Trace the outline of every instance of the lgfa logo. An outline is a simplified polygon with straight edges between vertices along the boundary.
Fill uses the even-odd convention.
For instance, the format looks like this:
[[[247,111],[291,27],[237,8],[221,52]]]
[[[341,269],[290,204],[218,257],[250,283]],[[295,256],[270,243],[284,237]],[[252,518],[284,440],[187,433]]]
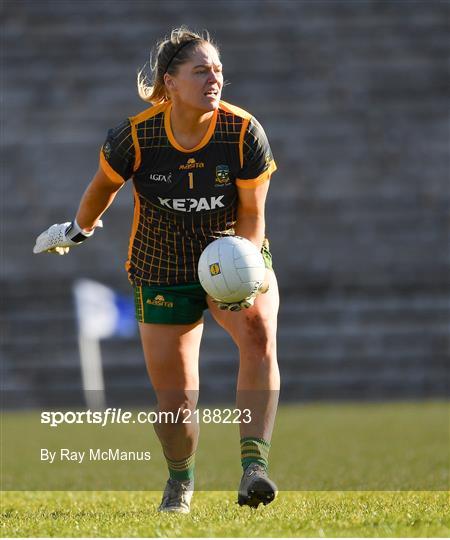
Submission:
[[[179,166],[179,170],[190,170],[195,169],[204,168],[205,164],[202,162],[198,162],[193,158],[189,158],[186,163],[187,164],[182,164]]]
[[[172,173],[170,172],[166,177],[166,175],[154,173],[150,174],[149,179],[156,182],[160,182],[171,183],[172,181]]]
[[[146,303],[152,305],[159,307],[172,308],[173,308],[173,302],[166,302],[164,296],[162,295],[156,295],[154,299],[147,299]]]

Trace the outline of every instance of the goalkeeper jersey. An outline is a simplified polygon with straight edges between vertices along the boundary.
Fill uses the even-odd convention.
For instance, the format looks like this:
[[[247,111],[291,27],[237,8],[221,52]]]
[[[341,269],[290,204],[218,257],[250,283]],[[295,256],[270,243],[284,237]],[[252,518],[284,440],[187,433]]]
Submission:
[[[130,282],[135,285],[172,285],[198,282],[197,265],[201,252],[212,241],[223,236],[233,234],[237,208],[237,187],[251,189],[268,180],[276,167],[266,135],[257,120],[244,110],[221,101],[219,108],[215,111],[206,134],[196,147],[188,150],[179,145],[173,135],[170,123],[171,101],[147,109],[110,130],[100,152],[100,165],[107,176],[114,182],[121,184],[132,177],[134,188],[134,216],[126,266]]]

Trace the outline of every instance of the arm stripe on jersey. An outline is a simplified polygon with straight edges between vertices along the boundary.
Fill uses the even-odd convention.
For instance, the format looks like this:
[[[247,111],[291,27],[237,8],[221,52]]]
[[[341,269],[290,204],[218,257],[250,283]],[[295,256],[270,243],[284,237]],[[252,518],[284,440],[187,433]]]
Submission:
[[[270,179],[272,173],[276,171],[277,167],[274,161],[272,160],[269,165],[268,169],[256,178],[254,179],[236,179],[236,186],[240,188],[251,189],[256,187],[261,184]]]
[[[135,187],[133,185],[134,199],[134,212],[133,219],[132,232],[130,237],[128,253],[128,259],[126,265],[126,270],[129,271],[131,266],[131,262],[133,246],[134,241],[135,237],[138,227],[140,215],[140,202],[138,194]]]
[[[125,181],[125,179],[116,172],[107,161],[104,155],[102,150],[100,150],[100,165],[103,171],[110,180],[115,183],[118,184],[122,185]]]
[[[135,152],[135,160],[133,170],[133,172],[136,172],[140,166],[141,162],[141,152],[138,138],[137,133],[136,126],[134,122],[130,121],[132,138]]]
[[[241,129],[239,141],[239,152],[240,166],[242,169],[244,162],[243,152],[244,140],[245,136],[250,120],[251,119],[247,118],[243,120],[243,124]]]

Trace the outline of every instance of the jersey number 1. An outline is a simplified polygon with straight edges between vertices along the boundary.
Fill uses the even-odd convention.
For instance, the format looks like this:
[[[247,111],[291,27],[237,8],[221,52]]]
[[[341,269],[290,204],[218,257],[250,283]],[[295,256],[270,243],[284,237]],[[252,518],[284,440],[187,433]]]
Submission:
[[[193,172],[189,172],[188,174],[189,180],[189,189],[193,189]]]

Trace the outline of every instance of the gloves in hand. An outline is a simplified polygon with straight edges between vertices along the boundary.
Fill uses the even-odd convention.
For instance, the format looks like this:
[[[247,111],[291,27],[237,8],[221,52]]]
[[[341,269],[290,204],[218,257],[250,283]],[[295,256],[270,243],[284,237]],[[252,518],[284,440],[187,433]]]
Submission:
[[[257,295],[266,293],[269,289],[268,283],[263,283],[259,288],[257,292],[239,302],[225,303],[217,299],[213,299],[213,302],[217,305],[220,310],[227,310],[235,312],[243,309],[247,309],[253,306]]]
[[[94,234],[94,230],[88,232],[80,228],[75,218],[74,222],[67,222],[60,224],[55,224],[38,236],[32,252],[36,254],[44,252],[55,253],[60,255],[64,255],[69,252],[70,247],[78,245]],[[95,227],[103,227],[103,223],[100,219]]]

